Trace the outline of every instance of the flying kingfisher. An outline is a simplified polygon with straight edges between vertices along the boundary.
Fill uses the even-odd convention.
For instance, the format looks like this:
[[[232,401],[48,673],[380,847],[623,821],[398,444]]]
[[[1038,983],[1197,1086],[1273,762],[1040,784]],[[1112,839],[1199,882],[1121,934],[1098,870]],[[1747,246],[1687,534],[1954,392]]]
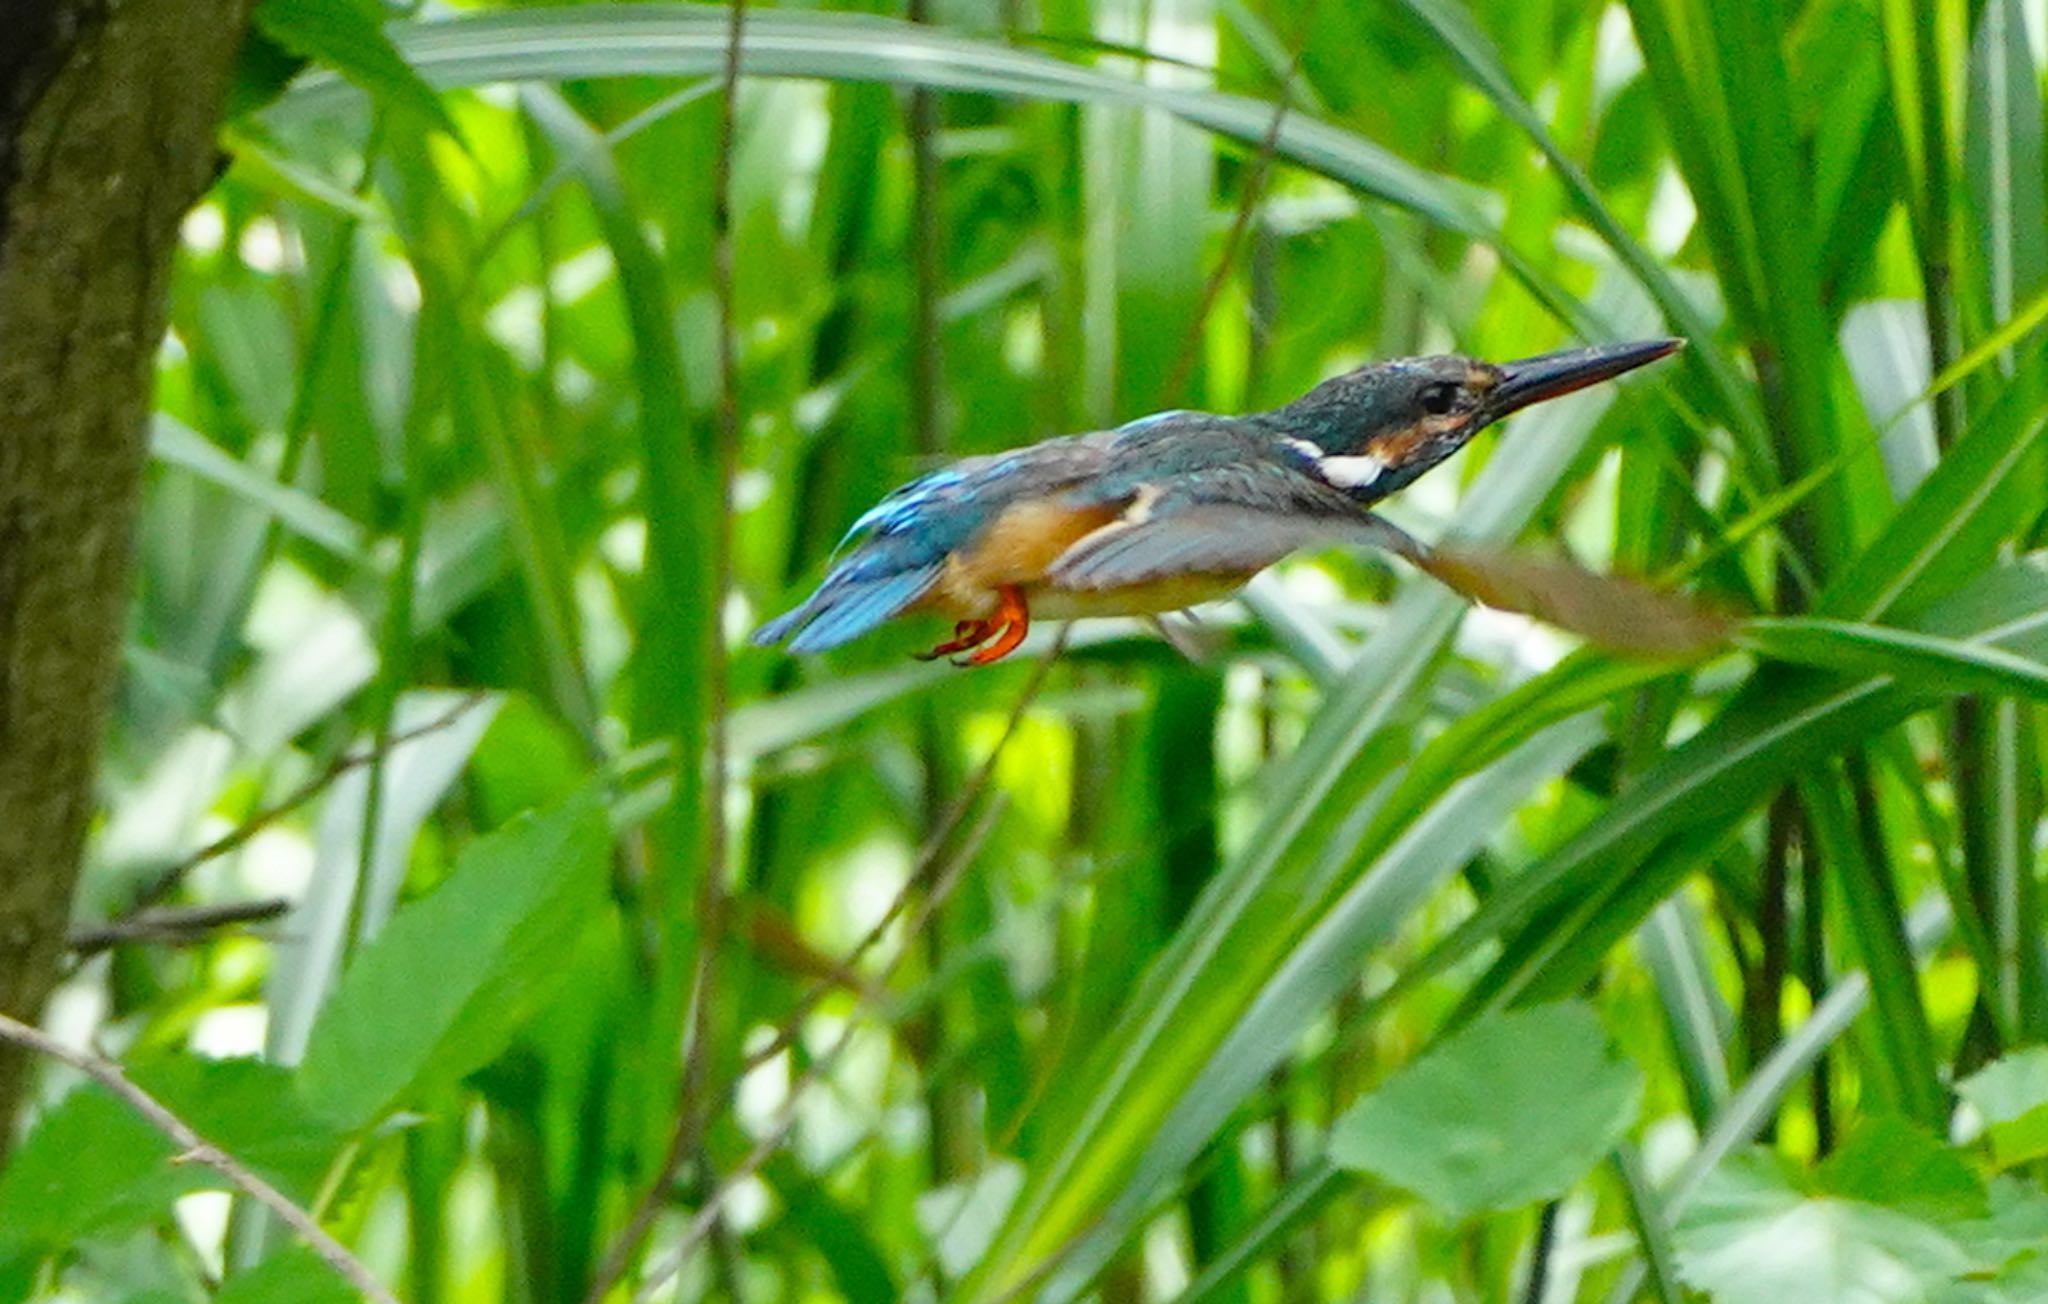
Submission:
[[[1230,594],[1261,570],[1300,549],[1342,543],[1392,551],[1480,599],[1550,617],[1558,603],[1510,595],[1525,586],[1490,582],[1473,567],[1428,549],[1369,509],[1449,457],[1490,424],[1526,407],[1623,374],[1675,352],[1683,340],[1656,340],[1564,350],[1501,365],[1445,354],[1377,363],[1335,376],[1284,407],[1239,417],[1179,410],[1147,416],[1110,430],[1049,439],[1022,449],[953,461],[893,491],[853,523],[827,576],[801,604],[755,631],[757,645],[789,641],[795,652],[818,652],[843,644],[908,611],[935,612],[956,619],[954,634],[924,656],[964,654],[960,664],[985,665],[1007,656],[1023,642],[1032,619],[1165,613]]]

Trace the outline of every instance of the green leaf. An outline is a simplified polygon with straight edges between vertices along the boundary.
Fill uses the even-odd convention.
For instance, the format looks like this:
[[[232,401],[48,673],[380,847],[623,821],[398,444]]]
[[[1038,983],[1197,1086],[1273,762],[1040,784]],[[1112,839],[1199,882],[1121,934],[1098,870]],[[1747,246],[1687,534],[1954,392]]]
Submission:
[[[354,194],[349,189],[253,134],[228,128],[222,131],[221,145],[234,158],[233,179],[334,216],[372,224],[383,223],[386,215],[373,203]]]
[[[167,1216],[175,1198],[199,1189],[226,1189],[225,1180],[204,1165],[173,1163],[175,1145],[129,1106],[94,1084],[71,1093],[39,1123],[0,1181],[0,1242],[59,1250],[89,1236],[117,1235]],[[306,1112],[285,1069],[253,1059],[215,1060],[180,1053],[133,1068],[131,1078],[216,1145],[295,1199],[309,1200],[342,1142],[339,1135]]]
[[[1935,1293],[1940,1304],[2037,1304],[2048,1297],[2048,1216],[2048,1199],[2035,1182],[2003,1175],[1990,1182],[1988,1215],[1953,1227],[1977,1260],[1978,1268],[1954,1288]]]
[[[173,1144],[128,1107],[95,1086],[75,1090],[41,1120],[0,1178],[0,1244],[54,1251],[96,1234],[117,1234],[143,1226],[167,1210],[172,1200],[203,1185],[203,1169],[170,1166]]]
[[[2036,1046],[2005,1056],[1958,1083],[1955,1090],[1983,1116],[1995,1159],[2003,1167],[2048,1155],[2048,1047]]]
[[[1676,1232],[1679,1275],[1721,1304],[1785,1304],[1880,1304],[1924,1299],[1930,1288],[1970,1268],[1968,1256],[1944,1230],[1907,1214],[1858,1200],[1809,1198],[1766,1157],[1737,1157],[1712,1172]]]
[[[275,102],[306,67],[308,59],[283,48],[259,31],[249,31],[246,36],[233,71],[224,118],[230,122],[261,111]]]
[[[1340,1118],[1331,1132],[1330,1159],[1341,1167],[1364,1171],[1413,1191],[1453,1218],[1513,1208],[1562,1194],[1613,1148],[1635,1117],[1643,1086],[1639,1071],[1614,1057],[1594,1011],[1577,1003],[1528,1008],[1479,1019],[1394,1075]]]
[[[1559,143],[1533,105],[1521,94],[1491,41],[1464,7],[1450,0],[1401,0],[1405,7],[1424,24],[1462,68],[1465,75],[1541,151],[1590,226],[1656,302],[1667,319],[1695,345],[1690,355],[1709,377],[1728,410],[1735,415],[1752,447],[1760,446],[1764,425],[1753,398],[1741,384],[1733,365],[1714,342],[1715,332],[1706,311],[1680,288],[1670,271],[1656,260],[1609,209],[1587,173]]]
[[[1969,128],[1964,137],[1964,159],[1984,254],[1992,314],[2002,319],[2012,316],[2019,297],[2033,294],[2048,276],[2048,214],[2044,214],[2043,111],[2040,80],[2030,46],[2021,0],[1992,0],[1984,7],[1972,45],[1967,108]]]
[[[1815,1184],[1820,1193],[1887,1206],[1935,1220],[1983,1217],[1988,1213],[1988,1195],[1984,1182],[1957,1151],[1926,1131],[1899,1117],[1886,1116],[1868,1119],[1856,1128],[1846,1143],[1818,1167]]]
[[[609,832],[598,800],[587,790],[551,809],[516,821],[465,850],[447,881],[426,897],[401,909],[373,944],[360,953],[318,1015],[300,1072],[300,1090],[318,1113],[339,1127],[365,1127],[408,1094],[453,1081],[493,1059],[568,975],[557,962],[599,912],[607,880]]]
[[[214,1304],[352,1304],[360,1297],[333,1269],[306,1248],[292,1247],[270,1256],[252,1268],[229,1277],[212,1299]]]
[[[373,0],[265,0],[255,11],[254,22],[261,32],[289,52],[325,64],[383,104],[410,112],[453,136],[457,134],[437,94],[401,56],[384,29],[380,4]]]
[[[1923,401],[1944,393],[2012,349],[2026,337],[2048,323],[2048,290],[2036,295],[1930,382],[1925,392],[1918,397]]]
[[[217,1059],[181,1054],[137,1064],[131,1074],[135,1082],[168,1106],[203,1136],[297,1201],[310,1202],[345,1138],[311,1114],[297,1093],[292,1073],[280,1065],[252,1058]],[[209,1173],[207,1185],[221,1185]]]
[[[1740,1156],[1725,1163],[1709,1177],[1678,1227],[1678,1269],[1687,1283],[1710,1294],[1720,1304],[1885,1304],[1924,1300],[1930,1290],[1972,1267],[1967,1253],[1946,1231],[1906,1213],[1858,1200],[1806,1196],[1767,1156]]]

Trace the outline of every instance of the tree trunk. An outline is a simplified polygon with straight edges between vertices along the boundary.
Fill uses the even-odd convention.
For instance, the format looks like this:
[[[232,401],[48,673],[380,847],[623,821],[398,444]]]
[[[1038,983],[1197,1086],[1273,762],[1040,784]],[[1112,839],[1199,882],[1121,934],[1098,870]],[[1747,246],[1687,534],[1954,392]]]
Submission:
[[[182,216],[215,172],[215,133],[249,0],[0,0],[0,207],[0,1012],[34,1020],[55,982],[95,791],[95,778],[126,606],[153,362],[165,324],[165,291]],[[0,1161],[4,1158],[28,1072],[20,1051],[0,1046]]]

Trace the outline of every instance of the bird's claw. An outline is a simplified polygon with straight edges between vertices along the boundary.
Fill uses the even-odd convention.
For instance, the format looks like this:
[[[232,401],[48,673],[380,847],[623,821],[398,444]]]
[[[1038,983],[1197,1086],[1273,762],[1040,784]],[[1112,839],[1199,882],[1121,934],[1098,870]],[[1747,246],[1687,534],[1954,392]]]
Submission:
[[[981,620],[963,620],[956,623],[953,638],[927,651],[912,654],[915,658],[924,661],[931,661],[957,653],[972,650],[989,639],[995,631],[993,622]]]
[[[998,605],[993,617],[956,622],[953,638],[925,652],[914,654],[918,659],[929,661],[959,653],[967,653],[951,663],[962,668],[984,666],[1006,657],[1024,641],[1029,629],[1029,610],[1021,591],[1012,585],[997,589]]]

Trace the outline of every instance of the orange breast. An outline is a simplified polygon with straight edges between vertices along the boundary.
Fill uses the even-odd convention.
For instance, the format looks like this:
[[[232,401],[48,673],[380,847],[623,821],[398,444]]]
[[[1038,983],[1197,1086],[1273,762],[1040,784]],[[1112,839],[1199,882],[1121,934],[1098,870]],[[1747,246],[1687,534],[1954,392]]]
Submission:
[[[995,606],[994,589],[1010,584],[1029,591],[1040,584],[1052,563],[1081,538],[1117,518],[1123,509],[1115,505],[1079,509],[1045,500],[1031,500],[1008,507],[968,548],[954,554],[932,596],[924,603],[958,617],[984,617]]]
[[[939,584],[920,605],[957,619],[986,618],[996,609],[998,586],[1013,585],[1021,589],[1033,616],[1057,620],[1096,616],[1138,615],[1170,612],[1229,595],[1251,578],[1249,574],[1186,574],[1110,590],[1080,591],[1062,589],[1045,583],[1046,572],[1075,542],[1124,514],[1116,506],[1080,510],[1039,499],[1008,508],[970,548],[953,555]]]

